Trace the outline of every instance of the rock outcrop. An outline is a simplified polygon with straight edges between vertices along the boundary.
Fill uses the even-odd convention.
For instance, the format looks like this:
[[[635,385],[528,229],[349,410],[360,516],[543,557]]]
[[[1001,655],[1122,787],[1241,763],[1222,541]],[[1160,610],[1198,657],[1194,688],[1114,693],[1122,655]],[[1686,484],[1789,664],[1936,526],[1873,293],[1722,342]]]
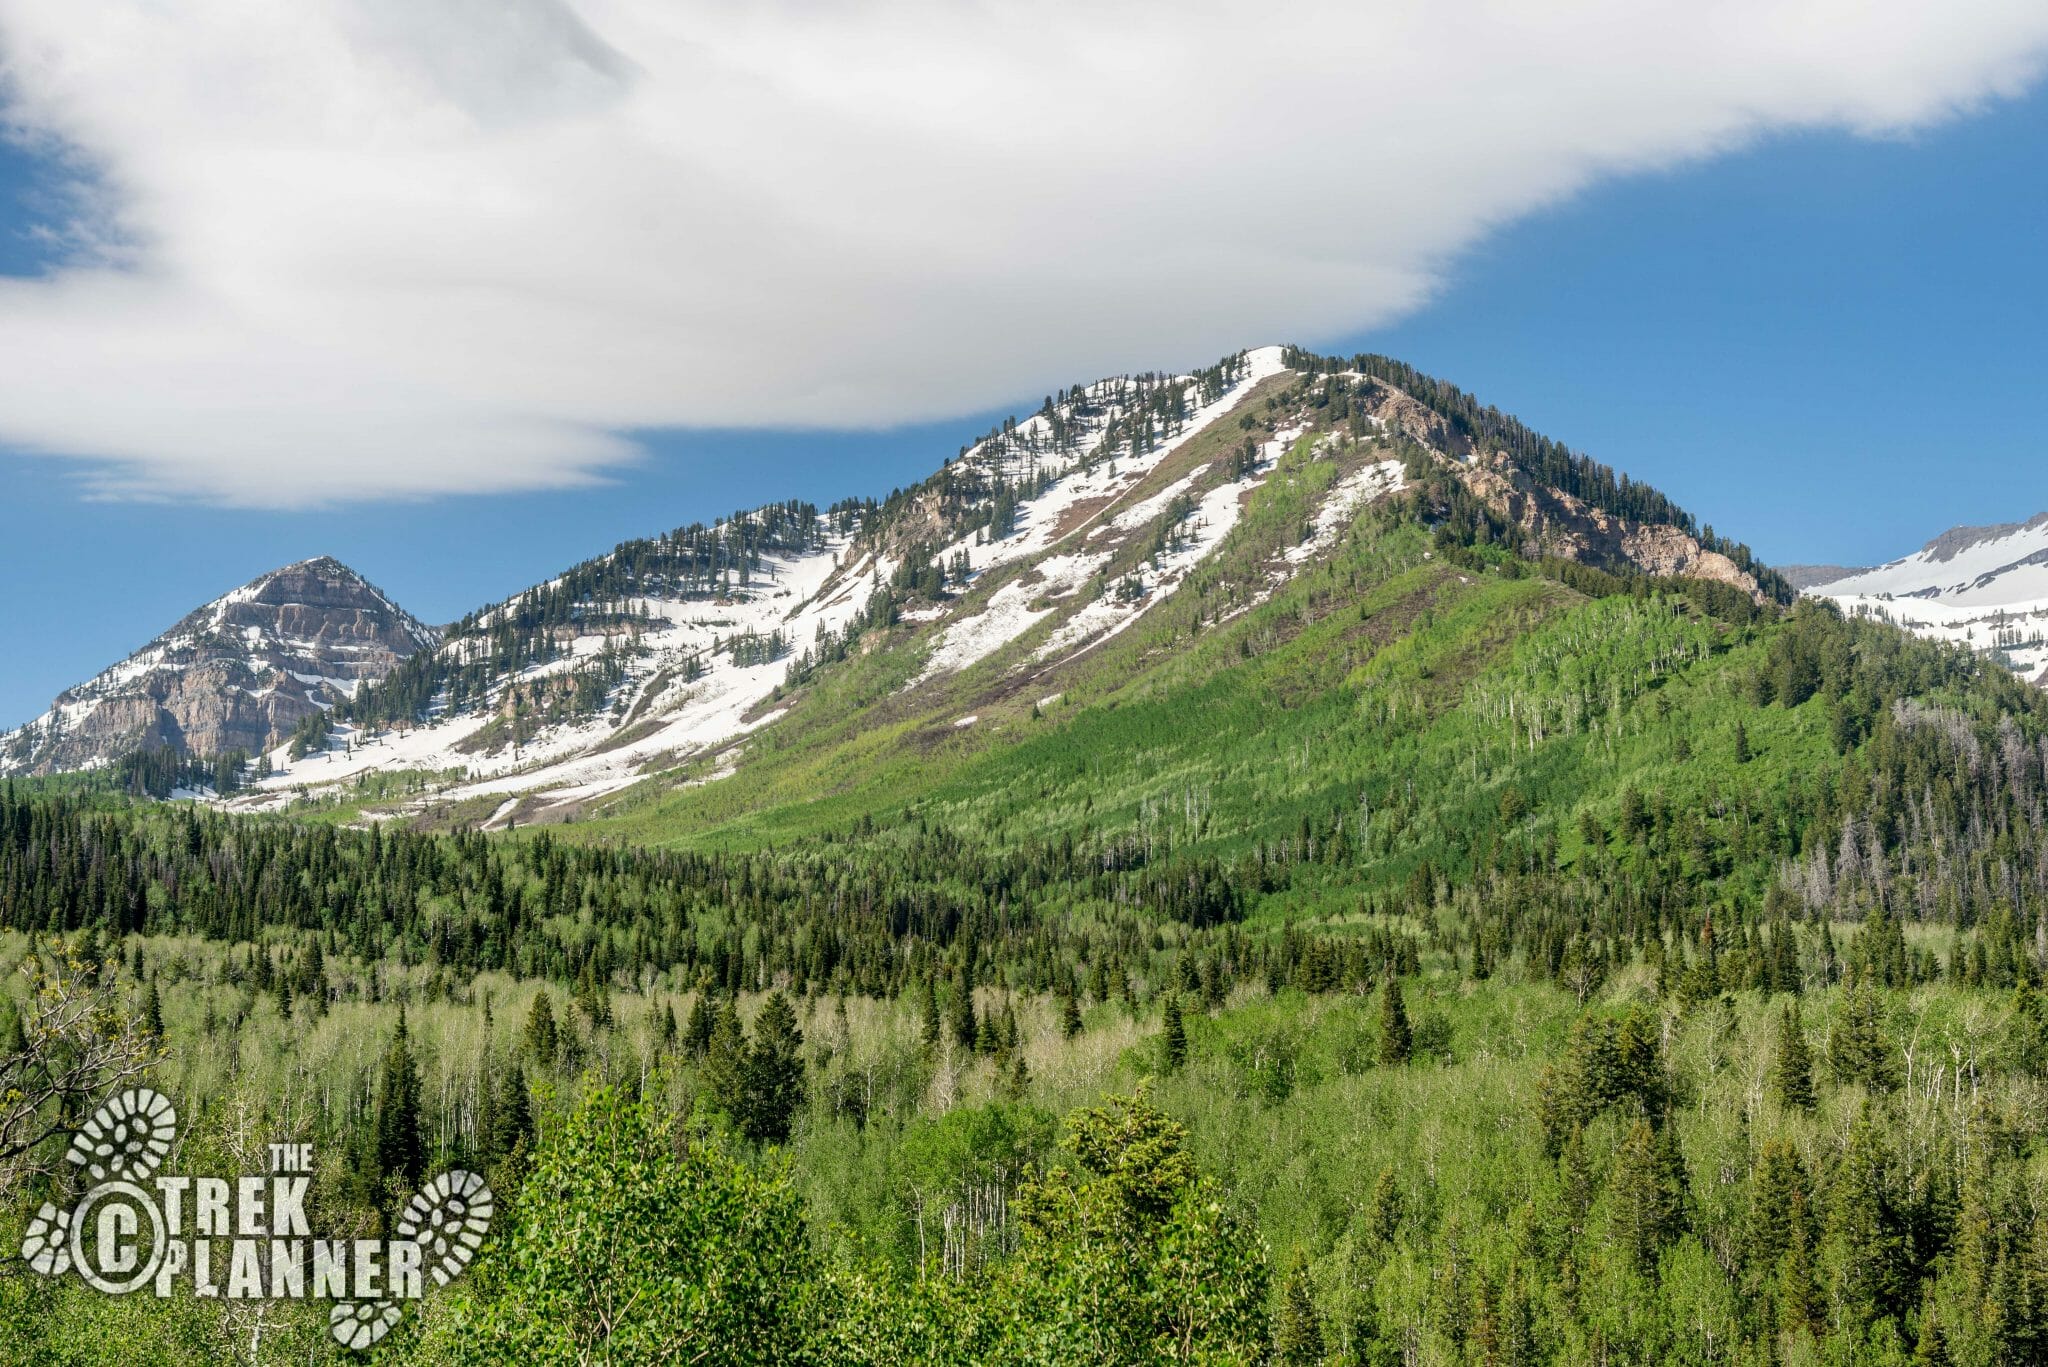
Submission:
[[[252,754],[279,744],[307,716],[348,696],[364,681],[381,679],[412,653],[434,643],[438,636],[340,562],[323,556],[277,569],[193,612],[130,658],[65,693],[36,721],[0,737],[0,775],[40,774],[97,767],[138,749],[170,748],[190,755],[217,755],[240,749]]]
[[[1495,454],[1461,468],[1465,484],[1500,516],[1526,535],[1525,550],[1565,558],[1606,569],[1632,568],[1649,574],[1724,582],[1762,601],[1759,582],[1727,556],[1704,547],[1697,538],[1675,525],[1637,522],[1588,505],[1572,495],[1537,484],[1503,455]]]

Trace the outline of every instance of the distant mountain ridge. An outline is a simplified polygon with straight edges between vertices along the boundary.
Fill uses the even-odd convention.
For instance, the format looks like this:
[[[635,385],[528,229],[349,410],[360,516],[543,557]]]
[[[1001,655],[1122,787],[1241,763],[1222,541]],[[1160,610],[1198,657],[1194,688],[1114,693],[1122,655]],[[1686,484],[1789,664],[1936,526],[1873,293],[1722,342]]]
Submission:
[[[330,708],[368,681],[381,679],[407,657],[438,642],[438,633],[406,612],[348,567],[330,557],[316,557],[276,569],[204,605],[120,663],[59,695],[43,716],[0,737],[0,775],[22,775],[97,768],[134,751],[164,749],[195,756],[261,752],[279,745],[305,718]]]
[[[1197,621],[1220,625],[1259,608],[1297,578],[1324,573],[1377,504],[1395,505],[1453,549],[1479,544],[1518,575],[1572,565],[1585,592],[1607,593],[1628,579],[1691,585],[1743,610],[1793,597],[1791,585],[1649,487],[1575,453],[1453,387],[1383,356],[1323,357],[1296,348],[1262,347],[1188,373],[1125,375],[1061,389],[1029,416],[1007,420],[909,489],[829,507],[781,502],[621,545],[436,632],[384,624],[381,654],[340,685],[246,716],[265,689],[250,677],[185,680],[171,704],[112,711],[105,723],[82,724],[79,708],[140,668],[132,661],[66,696],[46,719],[0,741],[13,772],[89,767],[125,743],[265,750],[264,771],[242,805],[275,806],[342,790],[370,774],[407,775],[421,817],[486,825],[567,819],[640,783],[697,784],[732,774],[756,731],[804,726],[820,678],[871,657],[894,682],[862,703],[868,726],[914,724],[931,737],[966,733],[1001,712],[1047,702],[1160,603],[1198,601]],[[197,636],[225,598],[165,638]],[[208,686],[227,698],[217,718],[201,699]]]
[[[2048,687],[2048,511],[2024,521],[1984,526],[1959,526],[1944,532],[1913,553],[1877,567],[1847,570],[1800,586],[1805,593],[1835,601],[1846,612],[1890,622],[1929,638],[1961,644],[1999,659],[2032,681]]]
[[[1852,576],[1868,572],[1869,567],[1853,567],[1837,565],[1784,565],[1777,567],[1780,574],[1797,590],[1802,591]]]
[[[1472,528],[1516,557],[1576,562],[1599,574],[1697,581],[1744,603],[1791,598],[1791,590],[1740,547],[1708,536],[1662,496],[1385,357],[1330,358],[1269,346],[1235,354],[1197,372],[1113,377],[1060,390],[1030,415],[1006,421],[907,490],[818,509],[788,502],[629,543],[464,619],[441,642],[336,709],[334,733],[298,753],[273,755],[276,773],[246,804],[286,804],[299,789],[338,790],[368,772],[439,776],[410,807],[485,826],[567,819],[640,783],[701,784],[735,772],[756,732],[801,730],[823,674],[876,659],[895,683],[863,704],[864,724],[881,730],[921,715],[920,734],[964,736],[1009,708],[1043,703],[1160,604],[1200,594],[1203,618],[1224,622],[1259,607],[1292,579],[1317,572],[1369,507],[1401,497],[1458,541]],[[1267,500],[1302,503],[1272,551],[1244,547],[1246,521]]]

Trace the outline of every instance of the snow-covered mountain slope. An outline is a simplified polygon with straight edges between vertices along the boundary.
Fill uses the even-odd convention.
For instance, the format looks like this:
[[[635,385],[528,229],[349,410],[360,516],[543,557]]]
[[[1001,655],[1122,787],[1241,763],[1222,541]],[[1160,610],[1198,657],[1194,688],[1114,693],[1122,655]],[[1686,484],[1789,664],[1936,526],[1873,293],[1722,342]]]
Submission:
[[[1539,451],[1580,493],[1538,483],[1511,450],[1521,431],[1466,420],[1458,392],[1439,386],[1427,405],[1382,377],[1271,346],[1238,354],[1194,374],[1126,376],[1060,391],[1030,417],[1005,423],[908,491],[824,510],[784,503],[621,547],[451,626],[441,645],[338,709],[329,735],[273,751],[270,775],[234,802],[261,808],[372,792],[388,811],[488,827],[566,819],[652,777],[667,785],[714,781],[744,762],[748,739],[806,707],[823,672],[879,651],[888,688],[862,705],[865,724],[962,731],[978,726],[985,704],[1018,698],[1048,702],[1074,671],[1176,594],[1198,593],[1203,622],[1231,621],[1327,555],[1366,509],[1428,472],[1435,494],[1459,484],[1532,554],[1563,555],[1617,571],[1709,578],[1756,595],[1757,578],[1683,527],[1628,516],[1643,494],[1551,446]],[[1250,507],[1263,497],[1287,519],[1277,549],[1223,556]]]
[[[1335,360],[1266,346],[1187,374],[1122,376],[1057,391],[1031,416],[1007,421],[907,491],[820,508],[788,501],[623,544],[433,634],[330,561],[292,567],[212,604],[9,740],[14,767],[44,770],[104,764],[123,746],[178,744],[199,755],[262,744],[265,760],[232,805],[270,809],[334,800],[443,825],[569,820],[643,783],[658,788],[715,781],[746,764],[751,746],[800,744],[824,725],[919,745],[977,736],[1081,683],[1130,679],[1188,639],[1248,614],[1381,522],[1366,511],[1398,496],[1403,518],[1534,560],[1573,560],[1611,573],[1712,580],[1739,598],[1790,593],[1739,546],[1701,537],[1683,511],[1450,387],[1380,356]],[[292,615],[324,593],[361,614],[354,628]]]
[[[1950,529],[1914,553],[1873,569],[1861,570],[1806,588],[1808,594],[1836,601],[1847,612],[1888,621],[1921,635],[1962,644],[2003,659],[2024,676],[2048,687],[2048,512],[2021,523]]]
[[[341,713],[326,742],[301,755],[279,747],[270,774],[240,805],[273,807],[398,771],[422,777],[416,807],[460,808],[491,825],[561,816],[658,771],[713,775],[732,762],[735,742],[782,714],[779,696],[853,649],[867,628],[906,625],[923,660],[907,688],[969,667],[1043,623],[1035,658],[1075,652],[1130,625],[1227,534],[1256,470],[1217,472],[1213,458],[1187,459],[1188,447],[1262,384],[1284,373],[1278,348],[1262,348],[1190,377],[1124,377],[1074,388],[1027,420],[1003,426],[889,505],[844,505],[823,514],[777,504],[770,528],[758,512],[671,534],[661,551],[636,542],[457,624],[437,653],[387,684],[438,669],[442,682],[418,716],[379,723],[359,714],[379,706],[375,691]],[[1158,551],[1100,593],[1090,585],[1115,559],[1157,532]],[[517,666],[457,683],[495,652]],[[534,619],[551,615],[539,650],[526,646]],[[731,548],[753,541],[772,547],[753,555]],[[506,635],[524,633],[508,655]]]
[[[305,718],[349,696],[364,682],[382,679],[414,652],[435,644],[437,636],[343,564],[324,556],[277,569],[201,607],[127,659],[59,696],[45,715],[0,737],[0,775],[36,774],[97,767],[131,751],[167,747],[186,754],[213,756],[239,749],[253,754],[277,744]]]

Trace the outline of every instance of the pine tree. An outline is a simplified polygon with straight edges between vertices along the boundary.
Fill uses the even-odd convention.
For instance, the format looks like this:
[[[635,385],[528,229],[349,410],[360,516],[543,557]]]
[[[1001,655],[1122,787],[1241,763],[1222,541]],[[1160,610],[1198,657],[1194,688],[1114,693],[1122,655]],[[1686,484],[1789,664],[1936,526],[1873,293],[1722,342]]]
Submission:
[[[420,1112],[420,1086],[416,1066],[410,1050],[405,1012],[402,1006],[392,1042],[384,1060],[374,1124],[376,1168],[385,1181],[396,1181],[407,1187],[416,1186],[423,1170],[424,1156]]]
[[[1661,1249],[1683,1229],[1683,1171],[1669,1123],[1658,1130],[1639,1118],[1616,1154],[1610,1181],[1610,1233],[1615,1245],[1641,1273],[1654,1272]]]
[[[800,1053],[803,1037],[792,1006],[780,990],[771,994],[756,1018],[753,1043],[746,1053],[743,1083],[744,1097],[739,1116],[743,1133],[757,1142],[782,1143],[789,1137],[795,1112],[804,1102],[806,1091],[804,1067]]]
[[[549,993],[544,989],[537,993],[528,1015],[524,1030],[524,1039],[527,1047],[536,1060],[544,1065],[553,1063],[559,1044],[559,1033]]]
[[[520,1154],[531,1148],[534,1136],[534,1123],[524,1070],[515,1062],[497,1090],[498,1101],[494,1128],[490,1137],[492,1149],[500,1155]]]
[[[2031,1076],[2039,1076],[2048,1069],[2048,1022],[2044,1017],[2040,997],[2031,984],[2023,981],[2014,990],[2012,1015],[2008,1030],[2009,1045],[2014,1067]]]
[[[574,998],[576,1003],[594,1030],[608,1029],[612,1021],[612,1008],[609,990],[592,971],[590,963],[586,961],[581,969]]]
[[[1583,1128],[1575,1125],[1560,1146],[1558,1169],[1561,1196],[1570,1233],[1575,1237],[1585,1234],[1596,1193],[1594,1174],[1585,1150]]]
[[[468,1166],[481,1167],[484,1159],[495,1154],[494,1140],[500,1126],[499,1115],[502,1102],[501,1089],[492,1061],[487,1054],[480,1064],[478,1072],[476,1110],[473,1134],[470,1147],[477,1161]]]
[[[1170,993],[1166,996],[1163,1008],[1163,1024],[1161,1048],[1163,1069],[1169,1073],[1178,1072],[1185,1064],[1188,1052],[1188,1043],[1177,994]]]
[[[1778,1032],[1777,1049],[1770,1076],[1773,1093],[1780,1106],[1810,1112],[1816,1104],[1811,1053],[1806,1041],[1797,1007],[1789,1006],[1782,1010]]]
[[[964,969],[956,982],[951,1014],[951,1028],[953,1039],[960,1047],[971,1051],[975,1046],[978,1030],[972,981]]]
[[[1810,1229],[1811,1219],[1804,1195],[1794,1196],[1793,1207],[1787,1223],[1789,1243],[1779,1265],[1777,1277],[1778,1327],[1787,1334],[1803,1330],[1817,1333],[1823,1324],[1824,1312],[1817,1290]]]
[[[1392,1249],[1402,1219],[1402,1197],[1394,1172],[1391,1167],[1383,1167],[1377,1176],[1369,1198],[1364,1224],[1364,1233],[1375,1253],[1383,1257]]]
[[[1784,1140],[1773,1140],[1764,1145],[1752,1180],[1750,1206],[1746,1224],[1744,1252],[1760,1283],[1769,1281],[1795,1239],[1792,1221],[1806,1218],[1807,1174],[1795,1148]],[[1798,1232],[1810,1242],[1810,1231]]]
[[[700,992],[695,997],[684,1027],[683,1042],[685,1050],[692,1058],[702,1060],[708,1048],[715,1028],[715,1012],[708,993]]]
[[[1829,1186],[1828,1245],[1831,1295],[1843,1322],[1859,1333],[1878,1319],[1904,1312],[1898,1301],[1906,1275],[1907,1240],[1890,1189],[1890,1154],[1867,1106],[1851,1127],[1845,1151]]]
[[[1885,1093],[1897,1086],[1897,1067],[1883,1023],[1884,997],[1866,982],[1859,982],[1847,995],[1842,1016],[1829,1036],[1829,1055],[1834,1072],[1841,1081],[1860,1083],[1873,1093]]]
[[[1412,1035],[1398,978],[1390,974],[1383,987],[1379,1013],[1380,1035],[1378,1057],[1381,1065],[1396,1066],[1407,1064],[1412,1054]]]
[[[729,997],[717,1007],[712,1031],[700,1072],[700,1085],[711,1106],[744,1125],[748,1048],[746,1038],[733,1001]]]
[[[154,978],[147,985],[143,1000],[141,1016],[144,1030],[152,1037],[160,1040],[164,1033],[160,996]]]
[[[1951,1367],[1953,1360],[1947,1348],[1945,1336],[1940,1326],[1936,1308],[1931,1293],[1926,1300],[1921,1313],[1920,1331],[1913,1359],[1915,1367]]]
[[[1061,1027],[1063,1036],[1070,1040],[1080,1035],[1085,1027],[1076,996],[1071,992],[1062,993],[1061,1006]]]
[[[1313,1289],[1305,1257],[1297,1251],[1291,1271],[1285,1283],[1275,1320],[1273,1361],[1286,1367],[1312,1367],[1322,1361],[1325,1348],[1320,1317],[1314,1304]]]
[[[927,976],[924,987],[921,1022],[921,1038],[926,1048],[935,1048],[939,1041],[942,1033],[941,1017],[934,980]]]

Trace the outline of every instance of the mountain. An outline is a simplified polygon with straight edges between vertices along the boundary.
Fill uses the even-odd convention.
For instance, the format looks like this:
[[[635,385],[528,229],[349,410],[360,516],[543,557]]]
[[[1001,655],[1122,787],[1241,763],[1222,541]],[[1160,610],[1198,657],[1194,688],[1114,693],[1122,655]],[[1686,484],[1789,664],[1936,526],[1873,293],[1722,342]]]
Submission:
[[[1785,565],[1777,567],[1778,571],[1794,589],[1803,591],[1844,578],[1869,572],[1867,567],[1851,567],[1836,565]]]
[[[425,820],[502,824],[583,817],[639,784],[665,791],[732,774],[748,737],[767,728],[792,741],[833,718],[836,676],[886,676],[855,705],[868,726],[898,726],[919,715],[922,738],[1003,727],[1002,717],[1051,704],[1099,659],[1126,682],[1160,661],[1131,662],[1109,647],[1170,603],[1200,631],[1251,618],[1294,583],[1326,572],[1368,511],[1384,505],[1454,547],[1480,541],[1506,574],[1577,575],[1582,584],[1669,583],[1746,612],[1793,591],[1741,548],[1707,534],[1660,494],[1581,457],[1449,386],[1382,357],[1327,358],[1266,346],[1187,374],[1121,376],[1063,389],[1026,418],[1008,420],[912,489],[823,509],[785,502],[629,543],[454,623],[436,647],[410,659],[270,756],[272,772],[242,803],[268,807],[400,781],[410,795],[395,809]]]
[[[427,1146],[517,1198],[450,1307],[392,1343],[393,1360],[435,1365],[531,1354],[536,1294],[660,1281],[679,1259],[744,1260],[734,1296],[619,1294],[622,1318],[577,1322],[575,1343],[703,1343],[708,1313],[742,1319],[752,1360],[868,1361],[877,1342],[916,1362],[1153,1361],[1166,1337],[1214,1360],[1698,1362],[1709,1339],[1737,1360],[2029,1362],[2048,1338],[2048,1276],[2033,1257],[2048,1041],[2048,695],[1989,660],[1811,600],[1662,497],[1393,361],[1255,350],[1189,375],[1127,377],[1063,390],[886,500],[770,506],[622,545],[483,610],[298,729],[230,809],[140,801],[92,782],[0,786],[0,936],[77,946],[49,959],[117,1019],[166,1097],[205,1096],[231,1073],[247,1108],[184,1106],[192,1151],[227,1152],[235,1130],[304,1135],[349,1158],[328,1210],[366,1228]],[[29,1290],[30,1313],[0,1315],[0,1360],[80,1360],[83,1285]],[[676,1219],[618,1222],[620,1154]],[[1197,1322],[1157,1293],[1194,1278],[1243,1302]],[[621,1238],[573,1248],[550,1231],[611,1219]],[[153,1298],[174,1346],[212,1328]],[[330,1319],[316,1303],[277,1323],[311,1341]],[[1167,1197],[1131,1216],[1129,1173]],[[308,809],[312,819],[243,819],[233,807]]]
[[[280,744],[301,722],[346,698],[365,682],[381,679],[415,652],[436,644],[437,633],[408,614],[352,570],[332,558],[318,557],[276,569],[194,611],[127,659],[58,696],[45,715],[0,737],[0,776],[99,768],[131,753],[167,749],[195,758],[266,750]]]
[[[1835,601],[1848,613],[1889,622],[1928,638],[1962,644],[1998,659],[2034,682],[2048,687],[2048,512],[2024,522],[1949,529],[1914,553],[1875,568],[1848,570],[1799,585],[1805,593]]]

